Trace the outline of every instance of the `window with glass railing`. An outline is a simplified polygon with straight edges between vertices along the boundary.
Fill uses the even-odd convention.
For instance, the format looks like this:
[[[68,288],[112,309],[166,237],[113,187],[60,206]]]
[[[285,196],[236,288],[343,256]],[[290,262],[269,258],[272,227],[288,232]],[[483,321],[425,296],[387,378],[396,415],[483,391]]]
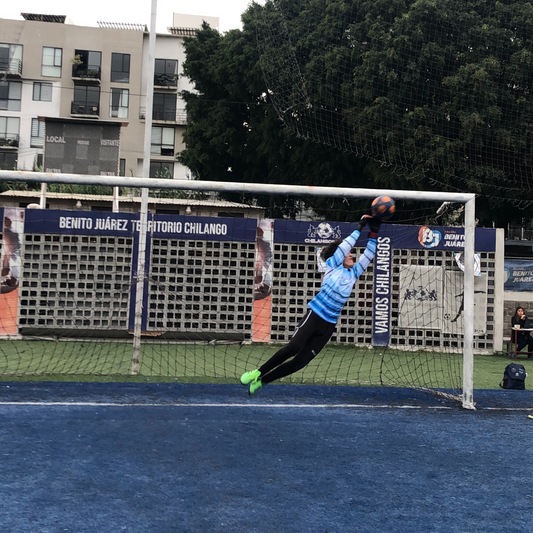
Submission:
[[[178,61],[171,59],[155,59],[154,72],[154,86],[171,87],[176,87],[178,78]]]
[[[174,156],[174,151],[175,133],[174,128],[152,126],[151,147],[151,155],[170,156]]]
[[[110,96],[110,117],[117,118],[128,118],[129,98],[129,90],[125,89],[116,88],[112,88]]]

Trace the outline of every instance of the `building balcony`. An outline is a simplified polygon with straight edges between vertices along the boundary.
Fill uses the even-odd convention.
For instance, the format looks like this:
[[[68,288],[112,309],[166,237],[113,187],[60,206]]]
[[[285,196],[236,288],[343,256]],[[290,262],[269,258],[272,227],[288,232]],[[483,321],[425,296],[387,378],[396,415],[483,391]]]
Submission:
[[[177,89],[178,81],[178,75],[173,75],[155,74],[154,77],[154,86],[160,88]]]
[[[153,113],[152,120],[155,122],[162,122],[183,125],[187,125],[187,114],[185,109],[170,109],[172,110],[154,108]],[[146,107],[140,107],[139,120],[146,120]]]
[[[72,78],[82,80],[89,81],[100,82],[101,78],[101,67],[97,65],[72,65]]]
[[[17,149],[19,146],[19,142],[20,136],[17,134],[0,134],[0,147],[3,148],[8,148]]]
[[[71,105],[71,115],[97,118],[99,115],[99,104],[91,104],[72,102]]]
[[[0,59],[0,73],[9,76],[22,77],[22,60],[12,58],[14,59]]]

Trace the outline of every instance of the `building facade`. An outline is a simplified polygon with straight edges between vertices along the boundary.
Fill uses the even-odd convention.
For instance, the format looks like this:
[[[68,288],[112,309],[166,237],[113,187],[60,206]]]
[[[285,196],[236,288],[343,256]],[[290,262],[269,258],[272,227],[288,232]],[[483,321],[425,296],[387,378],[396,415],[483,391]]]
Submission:
[[[120,152],[116,175],[142,177],[146,112],[147,72],[149,34],[145,25],[99,23],[99,28],[73,25],[66,16],[22,14],[24,20],[0,20],[0,169],[42,170],[46,135],[45,118],[115,122],[120,124]],[[190,82],[181,75],[184,58],[183,37],[194,34],[194,29],[200,27],[205,18],[213,27],[218,28],[218,19],[211,17],[184,16],[176,14],[168,34],[158,34],[156,40],[153,111],[151,139],[150,177],[185,179],[189,177],[189,170],[176,161],[176,156],[184,147],[182,138],[187,122],[184,103],[179,96],[179,91],[192,88]]]

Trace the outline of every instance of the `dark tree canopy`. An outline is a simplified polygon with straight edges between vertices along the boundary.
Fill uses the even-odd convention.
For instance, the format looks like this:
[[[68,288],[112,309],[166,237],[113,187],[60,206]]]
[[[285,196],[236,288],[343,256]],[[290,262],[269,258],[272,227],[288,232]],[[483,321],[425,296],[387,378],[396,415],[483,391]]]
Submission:
[[[528,210],[516,209],[533,202],[533,108],[530,91],[533,80],[533,6],[525,1],[453,0],[378,0],[374,1],[318,0],[277,0],[262,7],[253,3],[243,15],[243,28],[223,35],[205,25],[195,38],[186,39],[185,74],[192,80],[198,93],[184,92],[190,122],[185,135],[186,148],[179,158],[200,179],[247,182],[476,192],[479,196],[476,211],[481,224],[502,226],[526,216]],[[331,207],[335,216],[336,202],[322,201]]]

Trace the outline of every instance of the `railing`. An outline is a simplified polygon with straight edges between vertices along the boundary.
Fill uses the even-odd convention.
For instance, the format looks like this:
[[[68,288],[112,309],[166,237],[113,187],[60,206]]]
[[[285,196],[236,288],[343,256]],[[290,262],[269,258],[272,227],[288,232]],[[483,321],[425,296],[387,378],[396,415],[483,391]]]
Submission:
[[[154,77],[154,86],[161,87],[177,87],[178,81],[178,75],[173,75],[155,74]]]
[[[101,67],[97,65],[79,66],[81,65],[73,65],[72,70],[72,78],[99,80],[101,79]]]
[[[0,72],[5,73],[9,75],[17,75],[22,76],[22,60],[13,58],[11,59],[0,59]]]
[[[158,108],[154,108],[152,117],[154,121],[160,121],[171,122],[176,124],[185,125],[187,124],[187,113],[185,109],[167,110]],[[146,120],[146,108],[141,106],[139,113],[139,120]]]
[[[507,240],[520,240],[533,241],[533,229],[527,229],[522,226],[516,226],[514,227],[508,226],[507,231]]]
[[[71,115],[99,116],[99,104],[91,104],[72,102],[71,105]]]
[[[0,133],[0,146],[6,148],[17,148],[19,145],[19,141],[20,137],[19,134],[5,134],[1,135]]]
[[[159,107],[154,107],[153,110],[153,117],[152,115],[153,120],[161,121],[174,122],[176,117],[176,109]]]

